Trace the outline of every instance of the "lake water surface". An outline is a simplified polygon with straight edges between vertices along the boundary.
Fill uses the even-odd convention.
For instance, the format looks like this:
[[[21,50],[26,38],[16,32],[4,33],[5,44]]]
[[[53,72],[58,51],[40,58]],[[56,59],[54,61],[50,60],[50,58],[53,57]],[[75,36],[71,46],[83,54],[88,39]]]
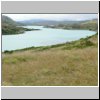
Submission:
[[[22,34],[14,35],[2,35],[2,51],[9,50],[14,50],[26,48],[34,46],[35,47],[41,46],[45,46],[57,44],[68,42],[77,40],[81,38],[87,38],[85,37],[93,35],[97,32],[93,31],[85,30],[69,30],[59,29],[45,28],[42,26],[24,26],[22,27],[29,28],[33,28],[40,29],[42,30],[27,31]]]

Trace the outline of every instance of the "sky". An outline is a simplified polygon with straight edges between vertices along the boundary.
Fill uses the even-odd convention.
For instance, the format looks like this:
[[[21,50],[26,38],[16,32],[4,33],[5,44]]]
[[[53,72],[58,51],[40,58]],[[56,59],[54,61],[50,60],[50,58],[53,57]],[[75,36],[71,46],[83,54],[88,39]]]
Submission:
[[[87,20],[91,19],[89,20],[96,18],[98,18],[98,14],[2,14],[9,17],[16,21],[20,21],[34,19],[39,19],[52,20],[58,21],[67,20],[81,21],[82,20]]]

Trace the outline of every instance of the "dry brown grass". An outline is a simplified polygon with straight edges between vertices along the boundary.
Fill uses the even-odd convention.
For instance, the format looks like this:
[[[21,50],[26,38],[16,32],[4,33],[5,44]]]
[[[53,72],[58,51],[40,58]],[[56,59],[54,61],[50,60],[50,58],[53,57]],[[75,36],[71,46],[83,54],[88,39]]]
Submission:
[[[21,52],[20,51],[12,53],[13,54],[2,54],[2,85],[25,86],[97,86],[98,84],[98,53],[97,46],[91,46],[86,48],[78,49],[64,50],[61,48],[64,46],[60,46],[62,47],[48,49],[49,50],[37,51],[33,50],[29,50]],[[97,43],[97,37],[93,38],[95,39],[91,38],[91,41],[94,41],[94,43]]]

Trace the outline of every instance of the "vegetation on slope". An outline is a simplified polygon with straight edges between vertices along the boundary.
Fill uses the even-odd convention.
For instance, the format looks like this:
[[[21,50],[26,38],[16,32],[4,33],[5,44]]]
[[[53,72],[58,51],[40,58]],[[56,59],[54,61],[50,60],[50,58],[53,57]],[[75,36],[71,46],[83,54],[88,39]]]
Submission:
[[[97,31],[98,29],[98,20],[97,19],[93,19],[93,20],[84,21],[79,23],[67,24],[66,25],[64,24],[52,25],[48,25],[44,27],[56,28],[67,29],[83,29]]]
[[[98,40],[98,36],[96,33],[96,35],[83,39],[69,43],[62,44],[58,45],[44,47],[34,48],[35,47],[32,48],[20,51],[16,51],[12,53],[3,53],[2,56],[2,85],[4,85],[11,86],[9,85],[18,86],[62,86],[97,86],[98,84]]]
[[[13,20],[10,18],[6,16],[3,15],[1,16],[2,20],[2,24],[13,25],[15,26],[19,24],[17,23]]]
[[[18,23],[14,21],[10,18],[6,16],[2,16],[2,34],[5,35],[18,34],[24,33],[26,31],[38,30],[40,29],[30,29],[21,27],[20,25],[23,25],[20,23]],[[20,27],[19,28],[19,26],[20,26]]]
[[[9,25],[7,24],[3,24],[2,27],[2,34],[5,35],[18,34],[24,33],[26,31],[38,30],[40,29],[30,29],[16,26]]]

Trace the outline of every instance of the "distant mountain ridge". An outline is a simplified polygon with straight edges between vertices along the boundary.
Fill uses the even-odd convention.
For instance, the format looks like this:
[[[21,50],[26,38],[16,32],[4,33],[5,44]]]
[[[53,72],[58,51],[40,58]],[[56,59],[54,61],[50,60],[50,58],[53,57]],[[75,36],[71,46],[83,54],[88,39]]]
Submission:
[[[85,22],[90,21],[92,20],[77,21],[66,20],[60,21],[49,20],[39,19],[29,19],[31,20],[18,21],[18,22],[28,25],[43,25],[41,26],[50,25],[54,25],[65,24],[63,25],[72,24],[76,24]],[[98,20],[96,19],[91,19],[94,20]]]
[[[18,22],[28,25],[44,25],[42,26],[47,25],[54,25],[63,24],[67,24],[80,23],[77,21],[58,21],[48,20],[44,20],[38,19],[40,20],[36,19],[31,20],[19,21]]]

